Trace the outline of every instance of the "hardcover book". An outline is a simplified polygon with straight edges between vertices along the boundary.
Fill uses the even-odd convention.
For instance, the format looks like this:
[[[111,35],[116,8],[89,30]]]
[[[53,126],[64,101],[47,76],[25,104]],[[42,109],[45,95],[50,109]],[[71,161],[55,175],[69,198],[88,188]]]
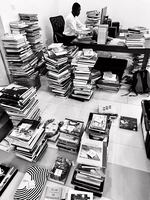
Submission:
[[[67,200],[93,200],[93,193],[91,192],[82,191],[78,190],[69,189],[68,194]]]
[[[120,119],[119,127],[123,129],[125,129],[129,130],[136,131],[138,130],[137,123],[137,118],[129,117],[125,116],[121,116]]]
[[[52,186],[47,186],[46,189],[45,193],[45,197],[44,200],[60,200],[61,198],[62,192],[62,188],[57,186],[54,186],[50,187]]]
[[[0,164],[0,195],[2,194],[10,182],[17,172],[18,170],[14,167],[8,166],[4,164]]]
[[[24,199],[30,200],[28,199],[32,200],[32,199],[36,200],[40,199],[40,197],[41,195],[47,180],[48,174],[48,170],[40,167],[38,166],[32,166],[28,168],[23,178],[16,191],[14,196],[14,200],[26,200]]]
[[[65,184],[66,181],[72,165],[71,161],[69,159],[61,157],[62,156],[58,156],[56,160],[55,159],[54,167],[53,165],[52,169],[49,174],[48,179],[49,180],[60,183],[61,184]]]

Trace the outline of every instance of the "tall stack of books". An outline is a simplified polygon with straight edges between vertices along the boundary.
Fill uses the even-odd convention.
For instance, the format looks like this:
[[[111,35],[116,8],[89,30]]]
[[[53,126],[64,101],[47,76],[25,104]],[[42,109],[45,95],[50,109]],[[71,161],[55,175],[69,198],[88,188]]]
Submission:
[[[100,11],[96,10],[90,10],[92,11],[87,11],[86,14],[87,15],[85,25],[86,23],[86,26],[91,28],[98,27],[100,24],[100,20],[101,16],[100,15]]]
[[[77,153],[79,149],[81,137],[82,137],[83,131],[84,122],[76,120],[66,118],[63,123],[59,130],[59,135],[60,133],[57,144],[58,148],[59,148],[66,151],[73,153]]]
[[[67,50],[65,49],[60,45],[59,47],[49,48],[49,49],[45,55],[46,65],[47,71],[48,69],[47,76],[48,86],[51,92],[52,92],[57,95],[62,96],[66,96],[70,93],[72,86],[72,76],[71,78],[72,72],[72,68],[69,62],[68,61],[68,57]]]
[[[27,40],[30,42],[32,50],[35,52],[37,52],[41,50],[42,50],[43,46],[40,32],[41,28],[39,27],[38,20],[38,15],[36,14],[31,14],[19,13],[20,20],[25,22],[27,26],[26,28],[26,32]]]
[[[31,82],[32,79],[36,76],[34,66],[36,64],[37,60],[34,55],[30,45],[25,36],[21,34],[9,34],[2,37],[3,45],[5,49],[6,58],[8,62],[8,66],[11,74],[12,80],[12,81],[18,83],[16,84],[23,85],[29,87],[31,86],[35,86],[34,82]]]
[[[80,148],[77,159],[77,165],[74,171],[74,172],[71,183],[75,185],[75,189],[80,190],[88,191],[89,192],[93,192],[94,195],[98,196],[102,196],[103,192],[103,188],[105,179],[106,163],[107,158],[107,148],[104,142],[87,139],[85,141],[85,139],[81,141],[81,143]]]
[[[18,127],[13,128],[9,135],[10,138],[12,138],[11,146],[12,144],[15,148],[14,151],[15,149],[16,156],[31,162],[36,162],[40,157],[46,148],[47,146],[47,142],[46,135],[42,126],[40,126],[40,121],[27,119],[22,119],[18,125],[16,126]]]
[[[91,49],[83,49],[83,50],[78,52],[77,56],[72,60],[72,64],[74,67],[74,75],[73,86],[73,90],[70,97],[79,99],[84,100],[89,100],[91,97],[93,93],[93,85],[91,82],[91,70],[94,66],[97,60],[97,53],[95,52]]]
[[[111,72],[104,72],[104,73],[101,79],[100,78],[97,82],[98,89],[99,88],[105,91],[118,92],[120,86],[119,79],[117,75],[118,74],[114,74]]]
[[[32,87],[30,88],[25,87],[14,84],[10,84],[1,90],[0,101],[0,106],[5,109],[13,123],[14,126],[18,126],[16,125],[24,118],[38,120],[40,117],[40,110],[38,105],[38,101],[36,93],[36,89]]]

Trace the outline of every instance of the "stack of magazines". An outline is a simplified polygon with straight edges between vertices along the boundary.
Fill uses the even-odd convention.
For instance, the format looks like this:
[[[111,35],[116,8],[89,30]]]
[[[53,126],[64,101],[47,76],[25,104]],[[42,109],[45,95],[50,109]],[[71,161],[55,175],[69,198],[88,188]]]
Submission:
[[[78,163],[74,171],[74,173],[72,179],[72,184],[76,185],[75,186],[75,189],[93,192],[93,194],[97,196],[101,196],[103,192],[103,188],[105,179],[106,163],[107,150],[106,143],[101,141],[96,141],[88,139],[84,139],[81,143],[80,148],[77,159],[77,163]]]
[[[106,138],[107,142],[108,140],[110,127],[111,125],[111,123],[107,114],[97,113],[90,113],[89,116],[86,128],[86,132],[89,136],[90,139],[97,140],[104,140]]]
[[[62,126],[60,127],[59,132],[60,135],[59,136],[57,144],[58,148],[59,148],[72,153],[77,153],[79,149],[81,137],[82,137],[83,131],[84,122],[76,120],[66,118],[64,121]]]
[[[40,116],[40,110],[38,105],[38,101],[36,91],[36,89],[32,87],[30,88],[14,84],[10,84],[1,90],[0,100],[0,104],[2,108],[3,107],[10,117],[10,118],[12,121],[14,126],[15,126],[24,118],[38,120]]]
[[[73,65],[75,69],[74,70],[73,90],[71,94],[71,97],[83,100],[89,100],[91,97],[93,93],[93,86],[91,83],[91,70],[94,66],[97,60],[97,54],[91,49],[83,49],[83,50],[78,52],[77,56],[72,60],[72,65]]]
[[[45,55],[46,65],[48,71],[47,74],[47,78],[48,84],[50,91],[57,95],[62,96],[66,96],[69,94],[72,87],[72,82],[71,73],[72,71],[70,63],[69,64],[68,59],[67,50],[65,49],[61,46],[57,47],[49,49]]]
[[[15,150],[16,156],[31,162],[35,162],[38,161],[38,160],[44,151],[47,147],[47,142],[46,135],[42,126],[40,126],[40,121],[26,119],[22,119],[20,123],[19,123],[17,127],[13,128],[9,135],[10,138],[12,138],[11,145],[15,146]]]
[[[37,14],[33,14],[19,13],[20,20],[25,22],[27,26],[26,28],[26,32],[27,40],[30,42],[32,50],[35,52],[37,52],[41,50],[42,50],[43,46],[42,44],[41,33],[40,35],[41,28],[39,27],[38,20],[38,16]]]
[[[9,23],[10,29],[12,34],[21,34],[26,35],[26,30],[25,30],[28,25],[23,21],[19,21],[21,20],[17,21],[13,21]]]

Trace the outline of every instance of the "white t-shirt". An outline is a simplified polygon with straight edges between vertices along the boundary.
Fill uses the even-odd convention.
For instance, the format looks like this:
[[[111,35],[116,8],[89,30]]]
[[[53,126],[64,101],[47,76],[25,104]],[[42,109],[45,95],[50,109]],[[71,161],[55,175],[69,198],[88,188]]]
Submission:
[[[77,16],[75,18],[71,12],[66,18],[65,23],[64,31],[63,34],[68,36],[72,36],[77,35],[83,30],[85,29],[85,25],[81,23]]]

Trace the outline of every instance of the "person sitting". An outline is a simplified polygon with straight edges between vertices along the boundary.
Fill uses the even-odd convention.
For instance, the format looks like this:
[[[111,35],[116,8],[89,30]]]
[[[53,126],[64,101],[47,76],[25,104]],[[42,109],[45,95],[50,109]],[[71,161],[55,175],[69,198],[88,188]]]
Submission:
[[[80,14],[81,8],[80,4],[76,2],[76,3],[73,4],[72,8],[72,12],[66,17],[65,22],[64,32],[63,33],[66,37],[66,42],[70,43],[70,42],[76,38],[83,32],[88,30],[85,25],[85,24],[82,23],[78,18],[78,17]]]

